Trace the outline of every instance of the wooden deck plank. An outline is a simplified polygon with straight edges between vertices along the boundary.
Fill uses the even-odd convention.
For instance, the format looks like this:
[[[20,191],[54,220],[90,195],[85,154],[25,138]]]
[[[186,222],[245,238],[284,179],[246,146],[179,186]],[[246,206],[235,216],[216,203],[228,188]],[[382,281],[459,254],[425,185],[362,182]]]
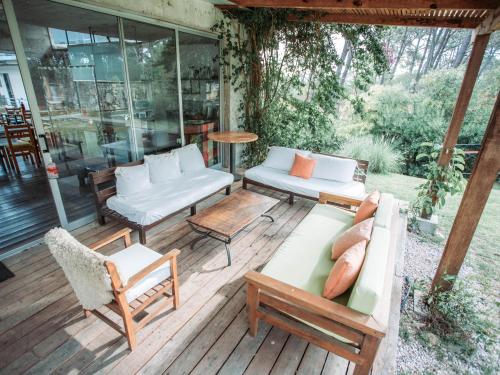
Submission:
[[[236,237],[232,246],[233,266],[226,268],[226,257],[223,245],[213,240],[202,241],[191,251],[190,244],[196,236],[184,222],[189,212],[183,212],[148,232],[148,246],[163,254],[175,247],[180,249],[179,266],[181,309],[164,312],[138,333],[138,349],[131,353],[124,338],[95,317],[85,319],[77,300],[63,275],[45,246],[37,246],[32,253],[25,252],[6,260],[6,264],[17,270],[16,278],[6,281],[0,289],[0,339],[0,373],[62,373],[137,373],[144,374],[173,373],[268,374],[346,374],[348,362],[315,346],[261,322],[256,337],[249,336],[248,332],[243,275],[250,269],[260,269],[313,206],[313,202],[300,199],[292,206],[285,202],[287,196],[253,187],[253,191],[263,192],[283,200],[271,211],[277,222],[272,223],[265,219],[259,219]],[[94,224],[76,231],[76,237],[87,244],[117,230],[118,224],[109,223],[102,227]],[[199,210],[224,198],[221,193],[198,206]],[[118,242],[103,249],[103,253],[108,254],[121,249],[123,245]],[[241,184],[235,184],[233,189],[239,189]],[[112,316],[108,309],[104,309],[107,315]],[[22,291],[22,298],[15,298]]]

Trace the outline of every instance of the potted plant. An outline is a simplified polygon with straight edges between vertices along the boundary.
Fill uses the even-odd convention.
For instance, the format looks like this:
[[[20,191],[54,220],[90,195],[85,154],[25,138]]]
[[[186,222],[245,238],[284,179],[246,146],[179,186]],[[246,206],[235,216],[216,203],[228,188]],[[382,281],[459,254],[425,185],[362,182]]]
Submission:
[[[462,192],[466,181],[463,176],[463,172],[465,164],[464,158],[465,154],[463,150],[456,148],[452,149],[452,156],[448,164],[444,165],[439,165],[438,160],[442,146],[426,142],[421,144],[422,152],[416,156],[416,160],[426,160],[427,162],[424,166],[426,170],[426,182],[420,185],[417,189],[418,192],[416,200],[413,204],[413,209],[415,222],[417,229],[423,232],[434,235],[436,231],[438,223],[438,218],[435,212],[445,205],[447,196],[456,194]]]

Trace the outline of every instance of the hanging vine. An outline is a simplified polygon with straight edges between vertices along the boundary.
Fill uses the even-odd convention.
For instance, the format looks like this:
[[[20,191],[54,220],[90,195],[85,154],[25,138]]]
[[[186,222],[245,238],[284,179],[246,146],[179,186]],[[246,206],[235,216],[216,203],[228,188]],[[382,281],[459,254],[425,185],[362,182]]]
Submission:
[[[347,98],[358,108],[361,102],[356,94],[349,98],[336,73],[336,69],[342,62],[335,47],[344,38],[352,43],[352,68],[354,92],[365,89],[375,75],[384,71],[387,66],[381,43],[381,27],[363,26],[328,24],[300,20],[307,14],[285,9],[254,9],[250,10],[234,10],[212,27],[223,43],[221,62],[224,67],[224,79],[242,94],[239,109],[241,116],[241,127],[259,135],[259,140],[245,148],[243,155],[245,163],[250,166],[260,163],[266,157],[268,145],[277,145],[329,152],[339,148],[340,140],[335,130],[334,121],[339,101]]]

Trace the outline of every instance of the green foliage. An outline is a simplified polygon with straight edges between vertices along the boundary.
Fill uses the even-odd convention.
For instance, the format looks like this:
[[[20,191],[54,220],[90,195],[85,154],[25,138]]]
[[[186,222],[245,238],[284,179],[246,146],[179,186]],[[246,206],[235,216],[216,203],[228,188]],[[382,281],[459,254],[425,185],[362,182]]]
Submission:
[[[266,155],[268,146],[276,145],[306,148],[315,151],[331,151],[337,149],[340,142],[332,123],[340,99],[346,98],[346,94],[337,77],[335,67],[341,62],[336,50],[335,40],[342,36],[353,44],[352,68],[355,88],[365,90],[374,76],[387,68],[380,41],[382,28],[370,26],[339,25],[310,22],[297,22],[289,21],[290,16],[301,17],[307,14],[287,9],[266,9],[260,8],[249,11],[234,11],[212,28],[223,42],[221,61],[225,69],[225,77],[242,96],[240,104],[241,122],[240,126],[259,135],[259,140],[248,145],[243,154],[246,164],[250,166],[260,163]],[[361,108],[358,97],[349,98]]]
[[[465,357],[471,356],[478,348],[478,344],[489,345],[494,344],[493,339],[495,335],[493,332],[494,326],[491,321],[487,320],[485,311],[481,311],[481,305],[477,292],[469,285],[471,280],[461,279],[456,279],[455,277],[445,276],[448,281],[454,280],[454,285],[451,290],[438,293],[433,293],[429,296],[427,301],[429,308],[429,324],[428,328],[439,336],[444,342],[455,345],[461,355]]]
[[[391,142],[383,138],[366,136],[364,137],[355,137],[344,143],[339,153],[344,156],[350,157],[356,159],[360,159],[369,161],[369,172],[380,174],[397,173],[401,166],[401,162],[403,158],[400,152],[395,148]]]
[[[428,162],[423,166],[426,170],[426,182],[420,185],[417,189],[417,198],[413,205],[414,208],[421,212],[422,217],[430,217],[436,209],[444,207],[448,194],[453,195],[462,192],[466,181],[463,176],[463,172],[465,163],[464,158],[465,154],[463,150],[455,148],[451,151],[452,155],[451,159],[448,165],[442,166],[438,164],[438,159],[442,147],[428,142],[427,142],[421,144],[422,152],[415,157],[417,161],[425,160]]]
[[[392,82],[383,86],[374,86],[370,92],[370,96],[367,100],[367,109],[366,118],[370,125],[370,133],[376,136],[383,136],[389,139],[394,139],[395,145],[404,155],[403,173],[414,176],[423,176],[427,173],[427,169],[421,161],[417,160],[420,144],[430,140],[437,143],[442,142],[453,112],[459,89],[464,73],[462,69],[447,69],[433,72],[423,77],[413,92],[409,86],[411,81],[404,76],[402,80]],[[500,66],[481,74],[477,83],[459,136],[458,143],[469,144],[477,144],[481,142],[500,84]]]

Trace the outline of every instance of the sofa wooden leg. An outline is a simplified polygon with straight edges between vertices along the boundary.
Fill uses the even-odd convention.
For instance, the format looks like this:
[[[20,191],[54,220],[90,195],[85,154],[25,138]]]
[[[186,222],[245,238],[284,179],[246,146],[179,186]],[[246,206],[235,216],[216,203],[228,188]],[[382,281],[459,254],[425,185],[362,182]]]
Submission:
[[[105,216],[103,215],[99,215],[98,213],[97,220],[98,218],[98,223],[101,225],[105,225],[106,221],[105,223]]]
[[[291,205],[295,204],[294,203],[294,195],[292,194],[290,194],[288,199],[288,203]]]
[[[91,316],[91,311],[86,309],[83,309],[85,317],[88,318]]]
[[[243,189],[247,189],[247,181],[244,177],[243,179],[242,186]]]
[[[196,214],[196,205],[194,205],[190,207],[190,212],[191,216],[197,215]]]
[[[139,231],[139,235],[140,243],[143,245],[147,244],[146,243],[146,233],[144,229],[140,229]]]
[[[365,336],[361,348],[360,354],[365,360],[362,365],[356,364],[354,370],[353,375],[368,375],[373,365],[374,360],[380,343],[380,339],[376,337],[370,336]]]
[[[226,187],[226,191],[225,193],[228,197],[231,193],[231,186],[227,186],[229,187]]]
[[[247,309],[249,325],[249,334],[253,337],[257,334],[258,327],[257,308],[259,304],[258,297],[258,288],[250,282],[247,286]]]

